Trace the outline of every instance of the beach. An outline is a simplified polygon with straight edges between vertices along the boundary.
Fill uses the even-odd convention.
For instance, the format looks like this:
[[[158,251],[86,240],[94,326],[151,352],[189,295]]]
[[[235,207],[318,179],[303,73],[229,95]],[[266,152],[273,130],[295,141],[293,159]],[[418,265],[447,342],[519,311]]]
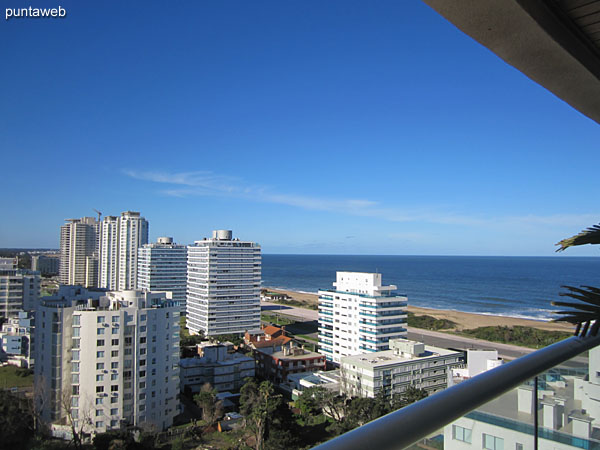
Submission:
[[[489,326],[521,326],[537,328],[537,329],[570,332],[574,331],[574,327],[570,324],[502,316],[470,313],[452,310],[443,310],[411,306],[409,302],[408,311],[418,315],[426,315],[434,317],[438,319],[449,319],[457,324],[456,329],[461,330]],[[267,288],[269,291],[286,294],[295,300],[303,303],[315,305],[318,303],[318,294],[299,292],[279,289]]]

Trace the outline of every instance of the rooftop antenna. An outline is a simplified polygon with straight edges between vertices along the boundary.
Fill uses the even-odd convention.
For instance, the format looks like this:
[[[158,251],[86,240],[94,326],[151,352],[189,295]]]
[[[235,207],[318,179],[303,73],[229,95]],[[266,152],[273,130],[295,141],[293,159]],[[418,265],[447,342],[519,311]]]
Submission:
[[[94,208],[92,208],[98,215],[98,222],[100,222],[102,213],[101,212]]]

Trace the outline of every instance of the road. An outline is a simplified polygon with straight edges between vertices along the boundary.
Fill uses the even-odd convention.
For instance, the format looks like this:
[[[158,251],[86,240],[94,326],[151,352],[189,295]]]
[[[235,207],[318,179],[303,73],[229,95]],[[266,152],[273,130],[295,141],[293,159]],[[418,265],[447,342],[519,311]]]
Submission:
[[[408,339],[415,340],[433,346],[444,348],[451,348],[463,350],[472,349],[494,349],[498,351],[499,356],[505,359],[514,359],[530,353],[536,350],[523,347],[507,344],[498,343],[433,331],[412,327],[408,327]],[[276,313],[308,321],[318,320],[318,311],[273,303],[261,301],[262,311]],[[579,357],[564,365],[575,367],[580,367],[587,364],[587,358],[583,357]]]

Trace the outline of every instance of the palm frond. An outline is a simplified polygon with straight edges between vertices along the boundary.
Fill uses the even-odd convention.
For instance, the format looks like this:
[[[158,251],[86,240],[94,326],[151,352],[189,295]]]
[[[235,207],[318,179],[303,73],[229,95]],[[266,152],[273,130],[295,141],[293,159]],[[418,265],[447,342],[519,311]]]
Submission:
[[[552,302],[552,305],[570,308],[573,309],[553,312],[560,316],[552,321],[556,322],[568,322],[576,325],[575,336],[585,336],[589,329],[590,334],[595,336],[598,332],[600,328],[600,289],[589,286],[583,286],[579,288],[571,286],[561,286],[569,292],[563,292],[558,295],[570,297],[580,302]]]
[[[562,240],[554,245],[560,246],[556,251],[558,252],[563,251],[571,246],[575,246],[589,244],[600,244],[600,224],[588,228],[576,235]]]

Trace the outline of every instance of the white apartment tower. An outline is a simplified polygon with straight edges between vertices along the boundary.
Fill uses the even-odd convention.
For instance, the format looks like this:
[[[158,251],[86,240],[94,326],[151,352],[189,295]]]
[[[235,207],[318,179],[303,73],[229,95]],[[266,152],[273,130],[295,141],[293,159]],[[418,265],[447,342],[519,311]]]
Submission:
[[[86,421],[85,432],[102,432],[128,425],[135,426],[151,424],[162,430],[170,427],[179,409],[179,306],[170,299],[170,293],[156,293],[132,290],[100,293],[73,286],[62,286],[57,296],[46,298],[36,312],[35,342],[36,346],[35,385],[42,418],[49,422],[64,423],[69,412],[75,421]]]
[[[173,294],[172,299],[180,304],[182,311],[185,311],[187,276],[187,247],[183,245],[176,245],[171,237],[159,237],[156,243],[146,244],[138,249],[138,268],[137,283],[138,289],[152,291],[169,291]]]
[[[239,333],[260,328],[261,249],[257,243],[232,239],[232,232],[228,230],[215,230],[211,238],[205,238],[188,247],[188,275],[186,315],[187,326],[192,333],[202,332],[207,336],[235,333]]]
[[[99,223],[95,218],[89,217],[84,217],[79,219],[67,219],[65,224],[61,226],[60,237],[60,283],[68,285],[79,285],[87,287],[96,287],[98,284],[97,274],[98,270],[97,264],[99,235],[98,237]]]
[[[139,212],[126,211],[122,213],[120,217],[112,216],[105,217],[100,225],[99,287],[114,290],[127,290],[136,288],[138,252],[139,248],[148,242],[148,223],[146,219],[140,216]]]
[[[407,304],[407,296],[395,294],[396,285],[383,286],[380,273],[336,272],[336,279],[331,290],[319,290],[319,348],[329,361],[339,364],[342,357],[385,350],[389,350],[389,340],[406,338]]]
[[[0,318],[10,319],[18,317],[20,311],[24,310],[31,311],[37,306],[40,295],[40,287],[41,281],[39,272],[25,269],[19,269],[13,268],[0,269]]]

